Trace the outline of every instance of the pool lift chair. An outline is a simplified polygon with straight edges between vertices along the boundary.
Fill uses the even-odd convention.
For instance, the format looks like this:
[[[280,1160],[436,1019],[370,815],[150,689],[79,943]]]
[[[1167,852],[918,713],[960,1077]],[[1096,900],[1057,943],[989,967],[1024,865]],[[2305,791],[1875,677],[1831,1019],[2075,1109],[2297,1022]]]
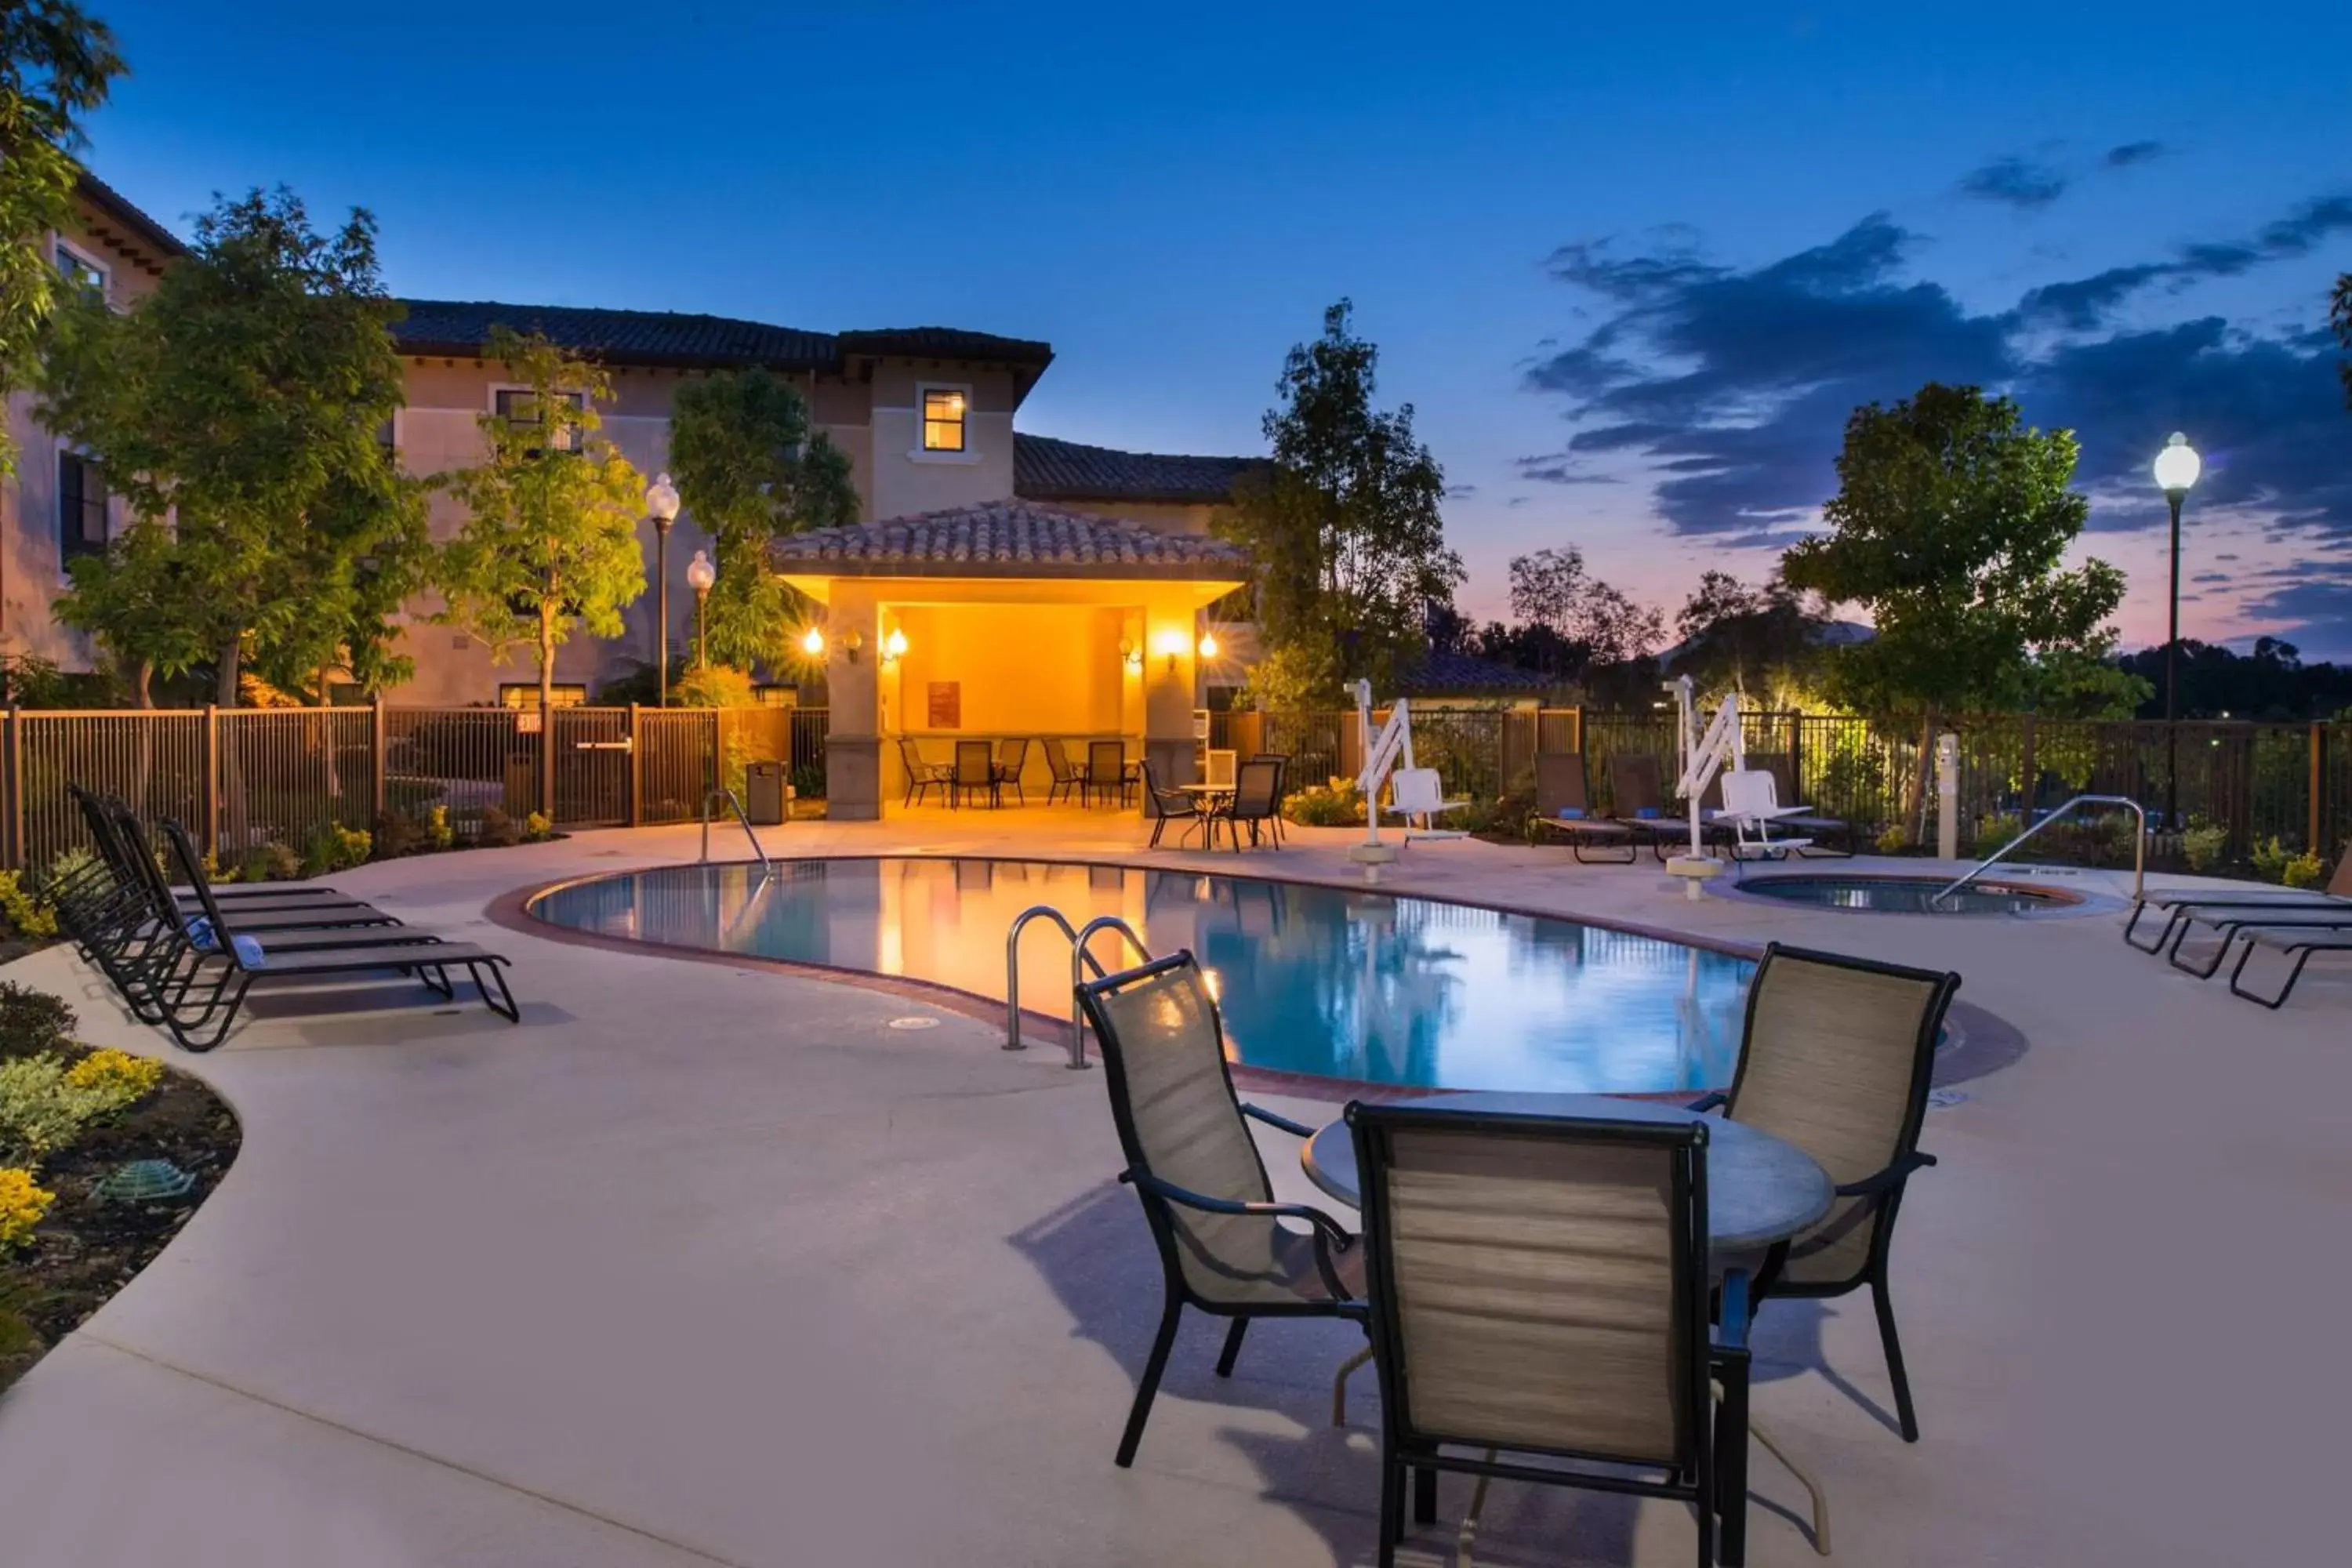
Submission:
[[[1700,805],[1708,785],[1721,773],[1723,807],[1714,819],[1734,830],[1729,848],[1734,866],[1751,858],[1779,859],[1810,847],[1810,837],[1772,837],[1771,824],[1780,818],[1803,815],[1803,807],[1779,804],[1776,781],[1769,770],[1747,768],[1738,691],[1727,692],[1702,734],[1693,683],[1687,675],[1665,684],[1675,695],[1678,711],[1677,745],[1681,772],[1676,792],[1688,806],[1689,849],[1667,862],[1670,873],[1685,878],[1688,896],[1700,897],[1700,882],[1720,873],[1722,865],[1706,853],[1704,842],[1705,813]]]
[[[1438,770],[1416,767],[1413,756],[1408,700],[1401,696],[1393,701],[1387,721],[1375,731],[1370,682],[1360,679],[1354,683],[1361,734],[1368,737],[1363,765],[1356,780],[1367,804],[1367,833],[1364,842],[1350,849],[1350,858],[1370,868],[1393,860],[1397,851],[1380,838],[1381,793],[1384,784],[1392,789],[1390,811],[1404,820],[1404,841],[1466,838],[1466,831],[1435,827],[1436,818],[1471,804],[1467,798],[1446,801]]]

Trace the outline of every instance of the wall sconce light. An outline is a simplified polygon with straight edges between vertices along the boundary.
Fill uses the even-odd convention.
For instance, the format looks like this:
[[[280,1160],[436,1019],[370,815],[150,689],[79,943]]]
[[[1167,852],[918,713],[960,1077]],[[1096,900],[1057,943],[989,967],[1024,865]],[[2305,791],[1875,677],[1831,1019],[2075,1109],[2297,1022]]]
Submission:
[[[820,626],[810,626],[800,640],[802,650],[812,658],[824,657],[827,648],[824,632]]]
[[[1202,660],[1215,660],[1219,655],[1219,646],[1213,634],[1204,632],[1200,639],[1197,651]]]
[[[851,663],[856,664],[863,646],[863,637],[860,632],[853,628],[840,639],[840,646],[845,649]]]
[[[1187,640],[1181,633],[1171,628],[1160,633],[1154,640],[1155,650],[1166,657],[1169,675],[1175,674],[1177,660],[1186,648]]]
[[[1118,644],[1118,650],[1123,666],[1130,672],[1139,673],[1142,668],[1142,650],[1133,638],[1123,637]]]
[[[883,659],[886,664],[894,663],[905,655],[908,647],[908,642],[903,629],[894,628],[886,637],[883,647]]]

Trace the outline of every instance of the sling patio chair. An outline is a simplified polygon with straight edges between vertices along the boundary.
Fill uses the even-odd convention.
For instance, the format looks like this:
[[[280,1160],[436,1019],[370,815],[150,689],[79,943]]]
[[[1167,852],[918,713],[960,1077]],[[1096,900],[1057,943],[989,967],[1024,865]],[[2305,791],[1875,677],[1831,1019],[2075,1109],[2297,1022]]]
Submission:
[[[199,885],[171,886],[142,821],[120,801],[98,801],[88,821],[103,858],[127,884],[136,889],[149,900],[148,913],[160,921],[188,926],[204,916],[207,896],[216,904],[236,909],[245,930],[290,931],[344,927],[397,925],[399,921],[365,902],[321,889],[307,894],[290,888],[285,896],[274,894],[272,884],[251,885],[244,890],[251,896],[233,901],[222,900],[207,876]]]
[[[1278,818],[1282,766],[1276,763],[1254,760],[1240,766],[1232,795],[1214,812],[1215,820],[1223,822],[1236,852],[1240,850],[1240,829],[1246,825],[1253,848],[1266,841],[1279,847],[1278,838],[1269,833],[1262,838],[1262,830]]]
[[[1078,794],[1082,800],[1086,779],[1084,771],[1070,761],[1065,742],[1060,738],[1047,737],[1042,743],[1047,763],[1051,780],[1048,795],[1049,805]]]
[[[1130,798],[1135,776],[1126,758],[1124,741],[1097,741],[1088,742],[1087,763],[1083,774],[1082,799],[1088,800],[1098,795],[1115,798],[1121,805]]]
[[[1710,1332],[1706,1121],[1648,1123],[1355,1103],[1347,1106],[1360,1173],[1372,1342],[1382,1396],[1379,1564],[1392,1568],[1404,1530],[1408,1472],[1412,1474],[1416,1521],[1433,1521],[1438,1471],[1480,1477],[1474,1517],[1491,1479],[1684,1500],[1697,1515],[1696,1563],[1716,1563],[1719,1518],[1744,1507],[1748,1361],[1743,1276],[1726,1277],[1720,1340]],[[1724,1520],[1727,1558],[1738,1538]]]
[[[2352,849],[2340,856],[2325,889],[2178,889],[2144,896],[2137,901],[2123,933],[2127,943],[2146,952],[2158,953],[2170,944],[2176,952],[2189,924],[2205,918],[2202,911],[2243,911],[2253,915],[2268,910],[2281,913],[2312,911],[2324,915],[2340,911],[2352,916]],[[2166,912],[2168,918],[2152,943],[2139,943],[2132,934],[2150,908]]]
[[[1012,738],[1000,741],[995,765],[996,781],[1000,788],[1010,787],[1020,805],[1025,805],[1025,793],[1023,787],[1023,780],[1030,742],[1025,738]]]
[[[1577,862],[1591,863],[1591,850],[1600,851],[1603,863],[1627,864],[1639,858],[1635,829],[1622,821],[1596,814],[1589,803],[1584,753],[1580,752],[1539,753],[1536,759],[1536,805],[1529,826],[1564,837]]]
[[[357,978],[390,973],[413,976],[441,1002],[456,999],[450,970],[460,969],[471,979],[486,1007],[512,1023],[520,1023],[520,1009],[500,971],[510,962],[501,954],[469,943],[396,942],[325,951],[273,952],[247,927],[240,931],[212,896],[193,843],[181,825],[168,820],[163,825],[166,844],[182,874],[198,892],[211,931],[231,936],[191,955],[187,977],[173,998],[164,1025],[177,1043],[193,1051],[209,1051],[226,1038],[253,984],[265,980],[316,981]]]
[[[1909,1175],[1936,1161],[1917,1149],[1937,1038],[1960,976],[1917,969],[1769,943],[1750,984],[1741,1052],[1731,1089],[1694,1102],[1692,1110],[1722,1109],[1726,1118],[1778,1136],[1812,1156],[1836,1184],[1837,1201],[1821,1222],[1792,1238],[1783,1258],[1767,1263],[1757,1275],[1757,1305],[1776,1297],[1826,1299],[1870,1287],[1903,1437],[1916,1443],[1919,1432],[1889,1294],[1888,1268],[1895,1226]]]
[[[1179,843],[1187,838],[1194,826],[1205,826],[1211,834],[1210,847],[1213,847],[1214,816],[1206,808],[1202,796],[1186,791],[1166,787],[1159,782],[1153,764],[1147,758],[1142,764],[1144,806],[1152,822],[1152,830],[1147,847],[1160,847],[1165,828],[1171,820],[1186,824]]]
[[[2167,961],[2174,967],[2200,979],[2209,978],[2218,971],[2241,935],[2258,928],[2273,933],[2301,931],[2314,934],[2352,930],[2352,905],[2282,904],[2250,907],[2197,906],[2185,912]],[[2183,960],[2189,937],[2197,926],[2210,927],[2217,940],[2209,960],[2201,964]]]
[[[919,804],[926,793],[935,788],[950,795],[954,785],[955,771],[951,765],[926,761],[910,737],[899,736],[897,742],[907,782],[901,805]]]
[[[2352,926],[2254,925],[2243,928],[2237,933],[2244,939],[2244,947],[2228,982],[2232,994],[2259,1003],[2274,1011],[2282,1007],[2296,985],[2310,957],[2318,952],[2352,952]],[[2273,995],[2265,996],[2244,986],[2242,982],[2248,963],[2257,948],[2276,952],[2294,960],[2284,978]]]
[[[1690,834],[1689,818],[1670,814],[1664,793],[1662,763],[1655,755],[1645,752],[1619,752],[1608,758],[1613,818],[1629,826],[1638,838],[1649,845],[1655,858],[1664,860],[1670,846],[1687,847]],[[1725,825],[1708,821],[1703,814],[1700,820],[1700,842],[1721,844],[1729,835]],[[1704,812],[1703,802],[1696,808]]]
[[[91,836],[97,857],[121,878],[131,872],[124,858],[132,851],[126,846],[134,841],[147,854],[146,866],[157,865],[142,821],[126,804],[72,784],[67,790]],[[215,896],[225,902],[288,904],[349,900],[332,887],[307,880],[215,886]],[[184,906],[193,906],[196,899],[194,890],[184,887],[168,889]]]
[[[1290,781],[1288,770],[1292,759],[1288,753],[1266,752],[1258,752],[1252,754],[1246,761],[1276,763],[1281,770],[1277,779],[1276,810],[1267,824],[1277,847],[1283,847],[1285,836],[1282,806],[1286,798]]]
[[[974,791],[983,794],[992,808],[1001,804],[1001,784],[990,743],[983,740],[959,740],[954,743],[955,758],[951,776],[950,804],[955,805],[965,804]]]
[[[1248,1322],[1259,1317],[1330,1317],[1362,1321],[1362,1258],[1352,1235],[1329,1215],[1307,1205],[1276,1202],[1245,1117],[1306,1139],[1313,1130],[1239,1100],[1233,1087],[1219,1016],[1191,952],[1180,952],[1076,987],[1078,1002],[1098,1038],[1111,1111],[1126,1164],[1119,1180],[1135,1187],[1160,1256],[1164,1291],[1161,1321],[1115,1456],[1118,1467],[1131,1466],[1185,1306],[1232,1321],[1215,1369],[1221,1378],[1232,1375]],[[1305,1231],[1284,1226],[1285,1218],[1304,1223]]]

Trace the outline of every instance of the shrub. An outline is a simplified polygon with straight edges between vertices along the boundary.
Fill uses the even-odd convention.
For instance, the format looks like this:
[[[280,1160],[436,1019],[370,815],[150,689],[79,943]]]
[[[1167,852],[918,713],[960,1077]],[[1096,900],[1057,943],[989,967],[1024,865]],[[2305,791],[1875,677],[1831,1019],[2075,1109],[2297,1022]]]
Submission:
[[[302,860],[302,874],[311,877],[327,875],[363,864],[371,858],[373,847],[372,836],[367,831],[349,828],[338,823],[327,823],[313,833],[305,849]]]
[[[246,855],[239,867],[239,879],[246,882],[263,882],[299,879],[303,870],[303,859],[289,846],[274,841],[253,847]]]
[[[2198,824],[2188,828],[2182,835],[2182,847],[2185,858],[2192,870],[2201,873],[2210,870],[2221,863],[2226,850],[2229,834],[2225,826],[2210,824]]]
[[[164,1069],[160,1062],[112,1049],[99,1049],[77,1062],[65,1073],[65,1082],[71,1088],[109,1095],[120,1108],[131,1105],[154,1090],[161,1083]]]
[[[52,1051],[64,1043],[78,1021],[70,1006],[56,996],[10,982],[0,982],[0,1059],[39,1055]]]
[[[523,836],[522,828],[503,810],[496,806],[484,806],[480,812],[474,841],[479,846],[493,847],[509,847],[520,843]]]
[[[0,1168],[0,1254],[26,1242],[55,1200],[55,1194],[37,1187],[29,1170],[19,1168]]]
[[[2304,889],[2317,887],[2323,879],[2326,868],[2319,856],[2315,852],[2305,851],[2289,859],[2282,868],[2282,880],[2288,888]]]
[[[2010,843],[2022,831],[2022,820],[2014,814],[1996,812],[1979,817],[1975,824],[1973,843],[1979,852],[1989,854],[1994,849]]]
[[[1344,826],[1364,822],[1364,805],[1360,789],[1352,781],[1337,781],[1333,784],[1307,786],[1288,796],[1284,803],[1284,815],[1290,822],[1307,826]]]
[[[429,808],[422,826],[426,847],[435,851],[444,851],[454,847],[456,838],[449,811],[446,805],[436,805]]]
[[[553,828],[551,819],[540,811],[530,812],[525,820],[524,836],[527,842],[544,842],[553,837]]]
[[[71,1142],[85,1126],[121,1105],[110,1092],[79,1088],[67,1082],[65,1064],[56,1056],[45,1054],[0,1062],[0,1156],[37,1161]]]
[[[63,851],[52,858],[40,879],[39,885],[46,894],[53,894],[55,890],[89,873],[99,864],[96,856],[88,849],[77,847]]]
[[[1887,826],[1877,837],[1874,847],[1877,853],[1889,856],[1906,853],[1910,847],[1909,831],[1901,824]]]
[[[2250,855],[2252,867],[2257,878],[2268,882],[2284,882],[2288,866],[2295,857],[2283,846],[2279,838],[2273,834],[2268,840],[2254,843]]]
[[[54,912],[45,908],[23,887],[21,873],[14,870],[0,871],[0,920],[16,935],[30,940],[44,940],[54,937],[58,931]]]
[[[387,811],[377,815],[373,837],[373,846],[378,858],[386,859],[405,857],[418,852],[425,845],[425,835],[415,819],[404,814]]]

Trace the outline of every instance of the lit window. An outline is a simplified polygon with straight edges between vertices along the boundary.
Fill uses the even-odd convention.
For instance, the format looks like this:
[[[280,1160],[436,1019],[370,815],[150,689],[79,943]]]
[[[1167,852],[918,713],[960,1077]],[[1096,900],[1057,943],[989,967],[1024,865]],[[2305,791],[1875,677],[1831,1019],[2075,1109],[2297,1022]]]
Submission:
[[[104,553],[108,539],[108,496],[102,467],[77,454],[59,452],[58,482],[58,531],[61,557],[69,560],[77,556]]]
[[[493,413],[512,426],[528,426],[541,423],[541,416],[534,400],[534,395],[529,388],[499,389],[493,393]],[[579,432],[574,426],[559,431],[556,445],[558,450],[576,450],[579,446]],[[583,393],[571,392],[557,395],[577,410],[585,410],[585,396]]]
[[[539,688],[536,683],[501,683],[498,689],[500,705],[508,709],[536,710],[539,706]],[[588,697],[585,685],[573,683],[556,683],[551,689],[552,707],[560,709],[583,707]]]
[[[55,263],[58,270],[68,284],[88,296],[101,301],[105,299],[109,279],[108,269],[101,264],[58,240],[54,248]]]
[[[963,452],[966,448],[966,417],[969,401],[968,394],[961,388],[927,388],[922,391],[923,447],[926,451]]]

